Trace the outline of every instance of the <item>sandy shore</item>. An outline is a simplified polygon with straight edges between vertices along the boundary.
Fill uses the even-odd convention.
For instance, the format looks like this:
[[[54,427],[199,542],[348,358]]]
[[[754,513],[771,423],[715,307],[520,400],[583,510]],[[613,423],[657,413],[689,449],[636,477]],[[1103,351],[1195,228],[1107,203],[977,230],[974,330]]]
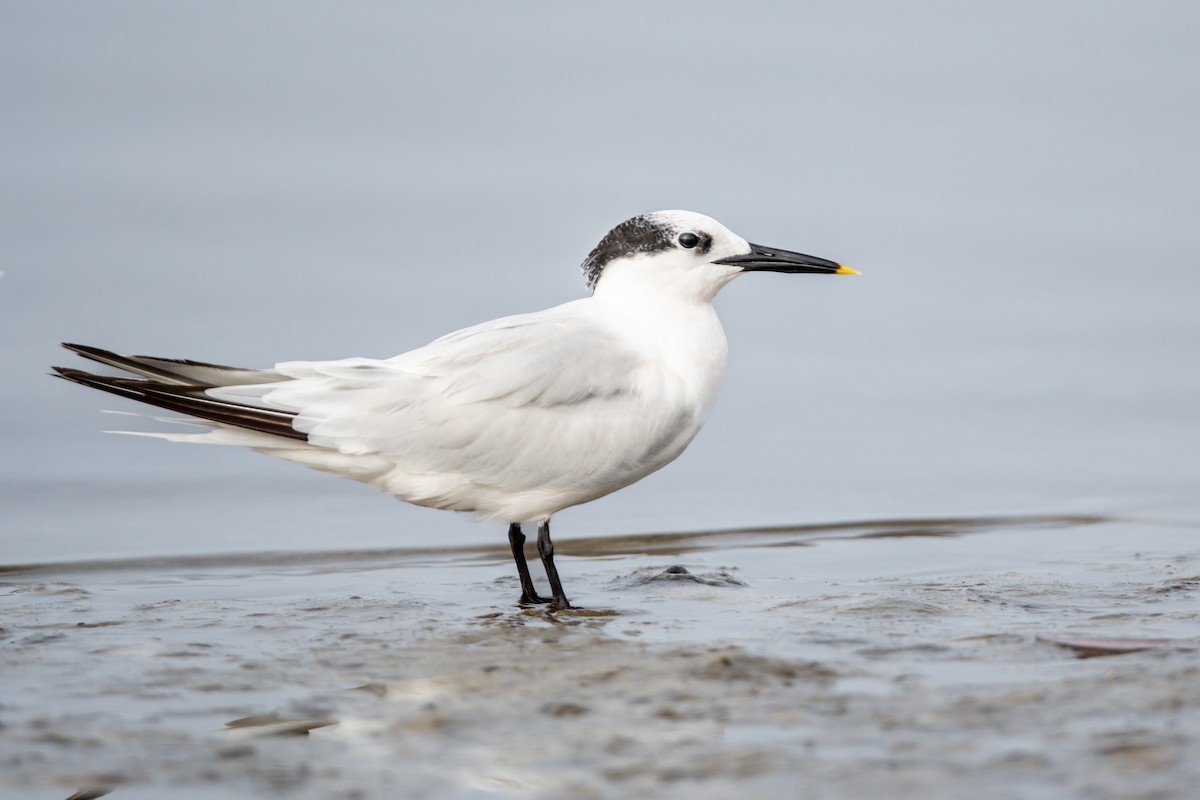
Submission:
[[[65,797],[81,789],[124,797],[663,797],[1160,798],[1187,796],[1200,778],[1200,678],[1195,627],[1200,614],[1200,559],[1193,532],[1154,524],[1084,518],[931,521],[564,542],[560,569],[582,610],[555,614],[513,607],[516,584],[501,547],[58,565],[0,573],[0,784],[6,797]],[[1161,639],[1156,647],[1091,658],[1037,637]]]

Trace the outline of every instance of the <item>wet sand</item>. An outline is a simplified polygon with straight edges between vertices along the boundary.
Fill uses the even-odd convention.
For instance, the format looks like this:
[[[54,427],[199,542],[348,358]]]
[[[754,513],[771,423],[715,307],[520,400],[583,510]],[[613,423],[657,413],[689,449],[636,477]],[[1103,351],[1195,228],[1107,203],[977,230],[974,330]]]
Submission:
[[[514,606],[517,587],[501,536],[494,547],[196,557],[11,567],[0,570],[0,794],[6,797],[65,798],[77,789],[119,797],[621,797],[1164,798],[1188,796],[1200,778],[1199,548],[1194,525],[1079,516],[893,522],[562,541],[559,567],[578,610],[554,614]],[[1090,639],[1092,650],[1053,643]]]

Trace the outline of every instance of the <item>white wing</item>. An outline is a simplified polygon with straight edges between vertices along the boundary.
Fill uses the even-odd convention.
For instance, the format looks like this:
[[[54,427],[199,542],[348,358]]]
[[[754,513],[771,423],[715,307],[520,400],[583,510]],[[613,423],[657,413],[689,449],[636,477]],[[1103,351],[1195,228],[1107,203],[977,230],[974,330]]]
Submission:
[[[252,402],[297,414],[293,426],[324,452],[273,452],[280,456],[372,483],[411,502],[515,519],[533,519],[621,488],[673,459],[694,435],[699,423],[693,409],[660,373],[645,369],[641,359],[614,335],[580,311],[576,303],[547,311],[504,318],[449,334],[427,346],[387,360],[355,359],[320,362],[284,362],[274,369],[289,380],[269,384],[211,389],[209,395],[237,402]]]

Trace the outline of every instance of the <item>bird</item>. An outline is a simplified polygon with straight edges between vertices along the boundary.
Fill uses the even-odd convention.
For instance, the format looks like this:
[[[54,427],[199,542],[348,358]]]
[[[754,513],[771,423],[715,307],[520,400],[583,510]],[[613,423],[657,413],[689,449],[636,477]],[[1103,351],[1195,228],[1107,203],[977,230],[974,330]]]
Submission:
[[[456,331],[395,357],[281,362],[268,369],[241,368],[191,360],[120,354],[91,346],[62,343],[75,354],[135,376],[116,377],[54,366],[57,377],[189,416],[204,432],[143,434],[172,440],[237,445],[368,484],[415,505],[469,513],[508,523],[508,539],[520,582],[522,608],[545,603],[552,612],[571,608],[555,564],[549,522],[556,512],[600,498],[646,477],[676,459],[700,431],[715,403],[726,367],[728,343],[712,302],[724,285],[746,272],[860,274],[835,261],[749,242],[711,217],[691,211],[669,210],[637,215],[611,228],[580,265],[590,294],[544,310],[503,317]],[[548,599],[537,593],[525,557],[523,524],[537,525],[537,547],[552,593]]]

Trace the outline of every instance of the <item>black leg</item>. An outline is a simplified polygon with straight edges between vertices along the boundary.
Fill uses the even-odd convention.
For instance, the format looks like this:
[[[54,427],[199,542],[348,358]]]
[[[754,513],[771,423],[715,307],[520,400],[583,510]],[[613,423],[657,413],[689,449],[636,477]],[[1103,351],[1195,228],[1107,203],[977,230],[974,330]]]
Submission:
[[[553,597],[550,603],[550,610],[559,610],[572,608],[565,595],[554,561],[554,547],[550,537],[549,524],[548,520],[540,523],[538,533],[538,548],[551,588]]]
[[[508,535],[513,557],[517,567],[522,591],[519,603],[523,604],[547,603],[551,601],[539,596],[536,591],[530,575],[524,553],[523,545],[526,539],[518,523],[511,523]]]

